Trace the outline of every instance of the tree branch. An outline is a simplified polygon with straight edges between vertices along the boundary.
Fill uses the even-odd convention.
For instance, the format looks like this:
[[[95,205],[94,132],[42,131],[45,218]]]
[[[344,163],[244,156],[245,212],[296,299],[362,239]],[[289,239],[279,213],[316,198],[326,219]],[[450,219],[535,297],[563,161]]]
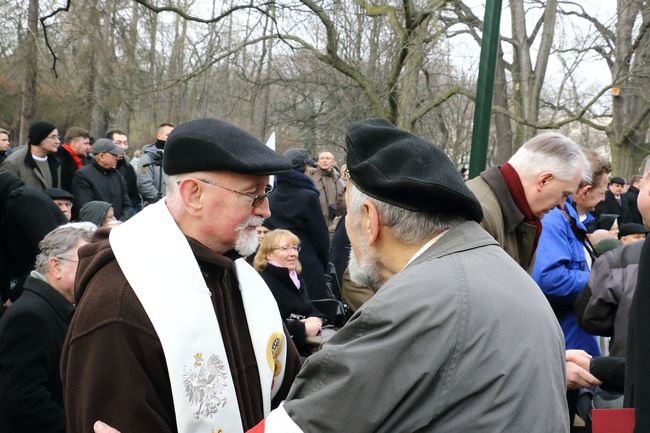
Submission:
[[[159,7],[151,4],[144,0],[132,0],[155,13],[166,12],[173,12],[186,20],[200,23],[209,24],[218,22],[238,11],[248,9],[254,9],[263,14],[268,15],[268,11],[263,8],[265,7],[274,4],[273,0],[255,5],[252,1],[247,4],[235,6],[227,10],[218,16],[207,19],[205,19],[191,15],[176,7],[170,6],[163,6]]]
[[[53,17],[57,14],[61,12],[68,12],[70,5],[71,1],[67,0],[66,5],[58,8],[49,14],[45,16],[38,18],[41,24],[43,29],[44,39],[46,45],[53,58],[53,63],[51,68],[53,72],[55,78],[58,79],[58,73],[56,67],[58,59],[50,43],[47,31],[48,26],[45,23],[45,21]]]

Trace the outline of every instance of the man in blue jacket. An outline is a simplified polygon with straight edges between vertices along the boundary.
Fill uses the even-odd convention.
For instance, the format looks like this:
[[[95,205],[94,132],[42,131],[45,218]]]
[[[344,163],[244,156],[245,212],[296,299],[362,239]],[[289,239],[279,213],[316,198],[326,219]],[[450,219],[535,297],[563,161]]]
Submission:
[[[585,151],[585,155],[591,163],[592,179],[590,183],[582,182],[574,195],[575,201],[569,197],[565,202],[545,215],[542,221],[543,230],[540,238],[532,275],[548,299],[559,321],[565,337],[566,349],[581,349],[593,356],[599,356],[600,352],[596,337],[578,327],[574,305],[577,297],[587,284],[591,262],[585,243],[587,231],[584,224],[589,220],[588,212],[593,211],[596,204],[603,200],[611,167],[609,163],[593,151]],[[571,415],[574,413],[578,390],[568,392],[569,408]]]

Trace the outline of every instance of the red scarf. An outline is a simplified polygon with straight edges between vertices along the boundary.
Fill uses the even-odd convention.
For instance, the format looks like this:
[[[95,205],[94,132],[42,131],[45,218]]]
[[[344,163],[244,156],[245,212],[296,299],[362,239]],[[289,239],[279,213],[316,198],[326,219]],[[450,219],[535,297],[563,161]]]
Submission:
[[[524,216],[524,222],[536,227],[536,235],[533,247],[533,254],[536,249],[542,230],[541,220],[533,214],[525,195],[525,192],[519,176],[515,170],[507,161],[499,170],[514,201],[517,207],[522,213]]]
[[[64,143],[62,146],[71,156],[77,168],[78,169],[82,167],[83,167],[83,163],[79,157],[75,152],[69,145]]]

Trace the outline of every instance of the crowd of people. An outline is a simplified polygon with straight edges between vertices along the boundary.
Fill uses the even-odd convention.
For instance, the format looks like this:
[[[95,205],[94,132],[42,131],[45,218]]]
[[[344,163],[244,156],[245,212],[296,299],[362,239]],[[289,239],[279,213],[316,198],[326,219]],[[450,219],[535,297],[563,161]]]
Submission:
[[[439,147],[384,120],[372,119],[351,124],[346,134],[347,160],[339,167],[332,153],[324,150],[314,159],[306,149],[293,148],[278,154],[243,129],[209,117],[177,125],[160,124],[155,141],[129,160],[127,133],[117,128],[94,140],[85,128],[69,127],[61,144],[57,127],[44,121],[30,125],[27,145],[10,148],[8,131],[0,129],[0,296],[0,432],[184,432],[188,431],[287,432],[448,432],[573,432],[577,413],[589,430],[593,407],[637,407],[636,432],[648,431],[648,376],[643,367],[649,352],[645,328],[649,251],[643,248],[650,214],[650,163],[628,183],[611,175],[610,161],[557,132],[542,133],[525,142],[507,162],[468,180]],[[333,302],[355,313],[341,328],[323,302]],[[323,346],[323,334],[335,324],[337,330]]]

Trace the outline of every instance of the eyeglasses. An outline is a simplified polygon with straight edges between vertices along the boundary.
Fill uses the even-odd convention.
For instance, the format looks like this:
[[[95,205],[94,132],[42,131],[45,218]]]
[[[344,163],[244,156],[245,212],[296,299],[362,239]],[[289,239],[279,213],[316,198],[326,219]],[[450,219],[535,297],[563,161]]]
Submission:
[[[68,262],[78,263],[78,260],[75,260],[62,257],[57,257],[57,259],[64,261],[70,261]]]
[[[285,253],[287,253],[291,250],[292,250],[298,253],[301,251],[301,248],[298,244],[297,246],[283,245],[283,246],[276,248],[271,249],[274,250],[280,250]]]
[[[247,197],[252,200],[251,204],[253,208],[260,206],[264,201],[273,191],[273,186],[269,185],[265,185],[264,193],[255,195],[250,193],[245,193],[238,191],[225,187],[204,179],[197,179],[202,182],[211,186],[218,187],[237,194]]]

